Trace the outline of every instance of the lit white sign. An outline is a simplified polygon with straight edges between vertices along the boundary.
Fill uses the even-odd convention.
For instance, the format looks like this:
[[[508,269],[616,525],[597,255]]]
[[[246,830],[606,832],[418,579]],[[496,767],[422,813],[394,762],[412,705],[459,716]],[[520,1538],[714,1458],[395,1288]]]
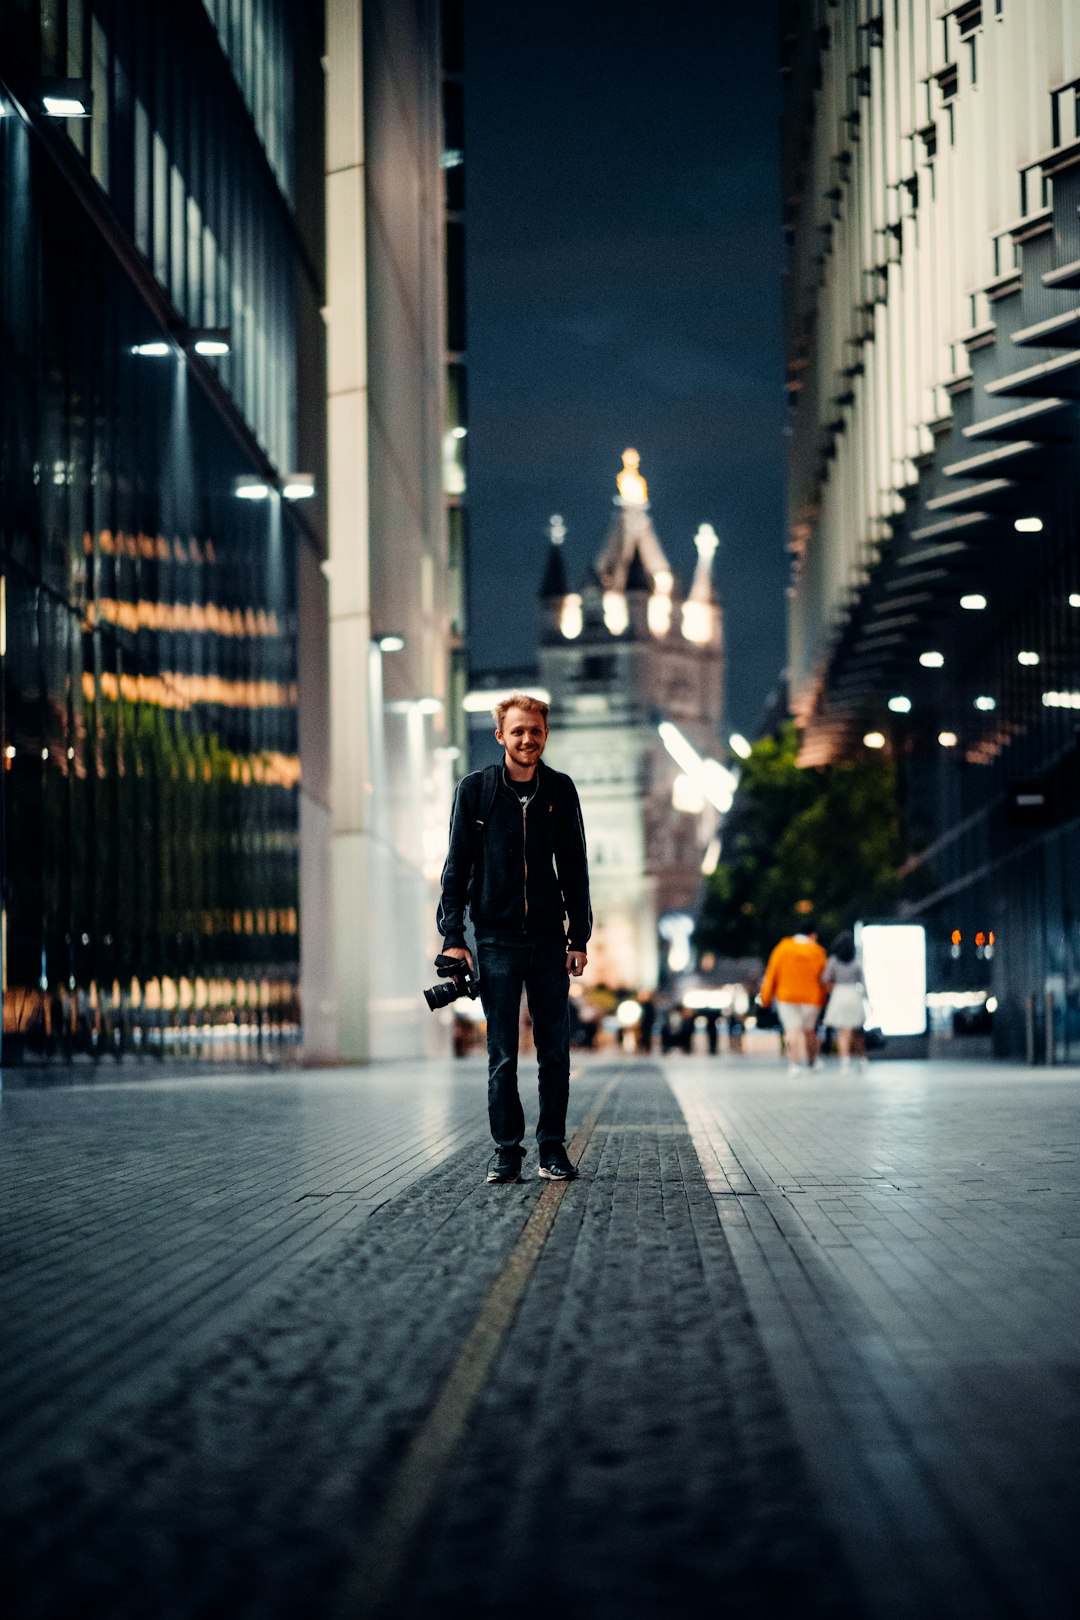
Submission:
[[[871,1021],[887,1036],[921,1035],[926,1029],[926,951],[925,930],[921,925],[903,924],[861,925],[858,936]]]

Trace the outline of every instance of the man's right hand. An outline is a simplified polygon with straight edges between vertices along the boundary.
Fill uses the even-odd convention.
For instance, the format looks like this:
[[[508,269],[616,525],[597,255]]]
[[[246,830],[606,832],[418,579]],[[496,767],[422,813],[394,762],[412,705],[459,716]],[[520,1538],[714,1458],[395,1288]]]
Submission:
[[[475,975],[475,966],[471,952],[466,947],[450,947],[443,950],[442,955],[464,961],[468,964],[470,974]]]

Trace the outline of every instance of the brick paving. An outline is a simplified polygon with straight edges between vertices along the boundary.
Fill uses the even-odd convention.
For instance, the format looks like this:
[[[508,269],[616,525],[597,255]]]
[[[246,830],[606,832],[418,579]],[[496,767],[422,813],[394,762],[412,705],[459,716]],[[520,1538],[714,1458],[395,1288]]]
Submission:
[[[380,1613],[665,1616],[684,1604],[741,1614],[1070,1616],[1076,1612],[1080,1439],[1080,1086],[1075,1075],[886,1064],[864,1076],[787,1079],[777,1066],[696,1059],[587,1065],[572,1087],[571,1124],[596,1112],[579,1182],[567,1188],[478,1394]],[[0,1532],[13,1616],[313,1618],[373,1612],[362,1585],[382,1507],[449,1374],[551,1190],[531,1176],[519,1187],[486,1188],[482,1066],[473,1061],[326,1074],[238,1075],[6,1091],[0,1097]]]
[[[866,1075],[834,1072],[789,1080],[778,1068],[740,1069],[731,1064],[668,1066],[768,1358],[830,1520],[842,1530],[846,1553],[877,1615],[925,1613],[927,1594],[961,1615],[1070,1615],[1080,1611],[1080,1082],[1078,1073],[960,1064],[873,1064]]]
[[[330,1252],[382,1204],[467,1142],[482,1140],[476,1093],[483,1084],[480,1063],[384,1066],[357,1072],[271,1074],[246,1071],[229,1076],[113,1079],[75,1085],[5,1088],[0,1103],[0,1275],[3,1303],[0,1375],[0,1472],[11,1470],[99,1417],[105,1406],[160,1377],[171,1362],[258,1312],[305,1265]]]

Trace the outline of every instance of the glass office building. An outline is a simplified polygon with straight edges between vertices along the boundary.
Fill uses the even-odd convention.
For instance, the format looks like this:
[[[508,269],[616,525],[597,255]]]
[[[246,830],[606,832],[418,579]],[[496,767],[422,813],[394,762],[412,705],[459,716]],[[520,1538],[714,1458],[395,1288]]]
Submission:
[[[3,668],[3,1059],[175,1051],[258,1053],[299,1031],[299,570],[325,556],[321,492],[325,461],[321,9],[288,0],[32,0],[0,0],[0,652]]]
[[[897,0],[795,0],[786,7],[788,306],[791,546],[790,689],[809,764],[874,746],[890,749],[899,762],[915,851],[906,874],[909,913],[929,930],[931,989],[941,1007],[992,1012],[997,1051],[1043,1063],[1080,1059],[1080,103],[1080,37],[1074,0]]]

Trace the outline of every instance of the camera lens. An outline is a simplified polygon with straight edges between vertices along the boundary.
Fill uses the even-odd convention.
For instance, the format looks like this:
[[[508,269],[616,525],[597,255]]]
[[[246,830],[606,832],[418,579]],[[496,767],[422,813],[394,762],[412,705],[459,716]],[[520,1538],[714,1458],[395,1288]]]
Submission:
[[[459,986],[455,980],[451,979],[444,982],[440,982],[423,992],[429,1010],[433,1012],[452,1003],[460,993]]]

